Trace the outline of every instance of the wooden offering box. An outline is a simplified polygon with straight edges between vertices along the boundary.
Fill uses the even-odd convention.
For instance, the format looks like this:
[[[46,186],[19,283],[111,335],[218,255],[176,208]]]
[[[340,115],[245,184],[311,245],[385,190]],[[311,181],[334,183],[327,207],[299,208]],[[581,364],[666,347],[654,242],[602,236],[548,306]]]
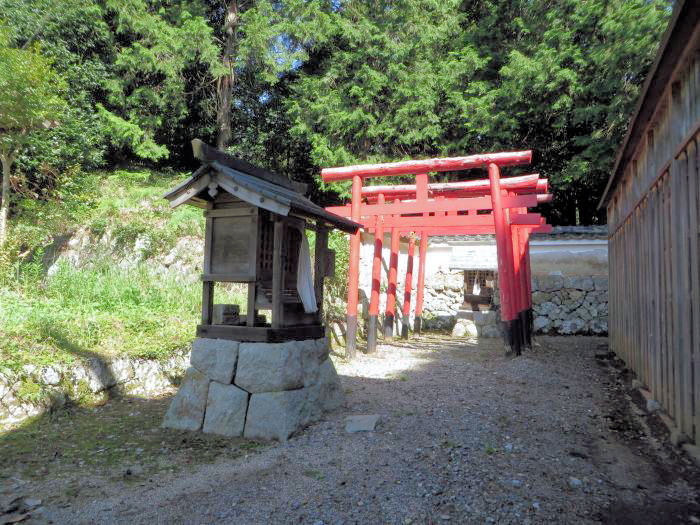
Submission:
[[[323,301],[323,278],[329,274],[328,262],[334,261],[334,255],[327,247],[328,230],[334,227],[349,233],[355,233],[360,225],[326,211],[303,196],[304,186],[223,153],[196,139],[192,142],[194,154],[203,164],[192,176],[163,196],[175,207],[185,203],[203,208],[206,219],[203,280],[202,322],[196,330],[199,337],[265,342],[319,338],[324,336],[321,313]],[[245,315],[240,316],[239,324],[212,324],[216,282],[247,283],[248,295]],[[310,250],[304,233],[307,228],[315,231],[314,268],[310,269]],[[270,310],[269,323],[259,314],[260,310]]]

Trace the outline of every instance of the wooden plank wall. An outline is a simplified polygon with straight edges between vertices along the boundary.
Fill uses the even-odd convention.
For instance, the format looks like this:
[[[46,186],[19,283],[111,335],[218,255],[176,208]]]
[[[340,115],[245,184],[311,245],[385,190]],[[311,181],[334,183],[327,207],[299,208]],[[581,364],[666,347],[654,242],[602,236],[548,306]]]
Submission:
[[[699,251],[700,189],[700,57],[697,52],[675,73],[647,131],[647,136],[639,145],[608,205],[610,265],[610,340],[612,348],[628,365],[658,400],[680,430],[696,445],[700,445],[700,255]]]

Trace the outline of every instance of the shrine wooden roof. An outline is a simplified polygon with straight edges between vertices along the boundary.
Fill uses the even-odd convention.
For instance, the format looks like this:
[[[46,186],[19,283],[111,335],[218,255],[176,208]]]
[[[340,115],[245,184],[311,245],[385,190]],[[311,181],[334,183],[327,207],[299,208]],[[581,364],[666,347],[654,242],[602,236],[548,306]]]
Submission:
[[[348,219],[327,211],[312,202],[301,193],[307,185],[294,182],[278,174],[271,172],[213,148],[195,138],[192,144],[194,154],[203,164],[187,179],[169,191],[164,196],[173,208],[185,203],[205,208],[217,193],[221,189],[250,204],[284,216],[290,213],[324,223],[347,233],[355,233],[360,225]]]

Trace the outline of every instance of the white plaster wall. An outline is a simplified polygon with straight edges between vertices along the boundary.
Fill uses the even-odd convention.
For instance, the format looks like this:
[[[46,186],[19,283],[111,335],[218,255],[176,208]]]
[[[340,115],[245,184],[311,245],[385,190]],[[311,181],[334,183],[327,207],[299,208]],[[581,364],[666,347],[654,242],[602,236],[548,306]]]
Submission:
[[[531,271],[533,275],[569,275],[608,276],[608,245],[607,240],[532,240],[530,246]]]

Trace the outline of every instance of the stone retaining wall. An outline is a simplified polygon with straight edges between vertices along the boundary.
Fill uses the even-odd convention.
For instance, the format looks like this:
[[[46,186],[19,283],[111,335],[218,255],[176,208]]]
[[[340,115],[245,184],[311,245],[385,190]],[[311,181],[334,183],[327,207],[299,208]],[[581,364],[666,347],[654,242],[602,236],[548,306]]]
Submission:
[[[184,351],[163,361],[132,359],[125,357],[109,360],[93,357],[84,362],[47,366],[25,365],[21,371],[0,370],[0,427],[15,424],[25,419],[64,405],[70,400],[78,401],[85,399],[96,401],[108,398],[111,394],[120,393],[129,395],[150,397],[172,392],[187,368],[189,361],[189,352]]]
[[[550,275],[533,278],[533,292],[534,328],[536,333],[555,333],[564,335],[583,334],[605,335],[608,330],[608,277],[598,276],[568,276]]]
[[[605,335],[608,329],[608,278],[604,276],[581,276],[539,275],[532,278],[534,325],[535,333],[546,333],[567,335],[582,334]],[[469,325],[473,324],[479,327],[479,337],[496,337],[501,332],[491,327],[497,324],[497,317],[480,315],[473,323],[467,321],[460,310],[464,295],[464,275],[462,271],[454,270],[449,272],[443,271],[438,272],[425,283],[424,320],[423,325],[426,329],[451,329],[460,324],[465,326],[464,333],[468,334],[472,329]],[[494,309],[498,310],[498,290],[494,290]],[[461,334],[463,330],[459,328],[456,334]]]
[[[423,323],[424,328],[428,330],[435,329],[435,330],[452,329],[457,321],[459,311],[464,301],[464,271],[437,271],[430,279],[426,279],[424,292]]]

